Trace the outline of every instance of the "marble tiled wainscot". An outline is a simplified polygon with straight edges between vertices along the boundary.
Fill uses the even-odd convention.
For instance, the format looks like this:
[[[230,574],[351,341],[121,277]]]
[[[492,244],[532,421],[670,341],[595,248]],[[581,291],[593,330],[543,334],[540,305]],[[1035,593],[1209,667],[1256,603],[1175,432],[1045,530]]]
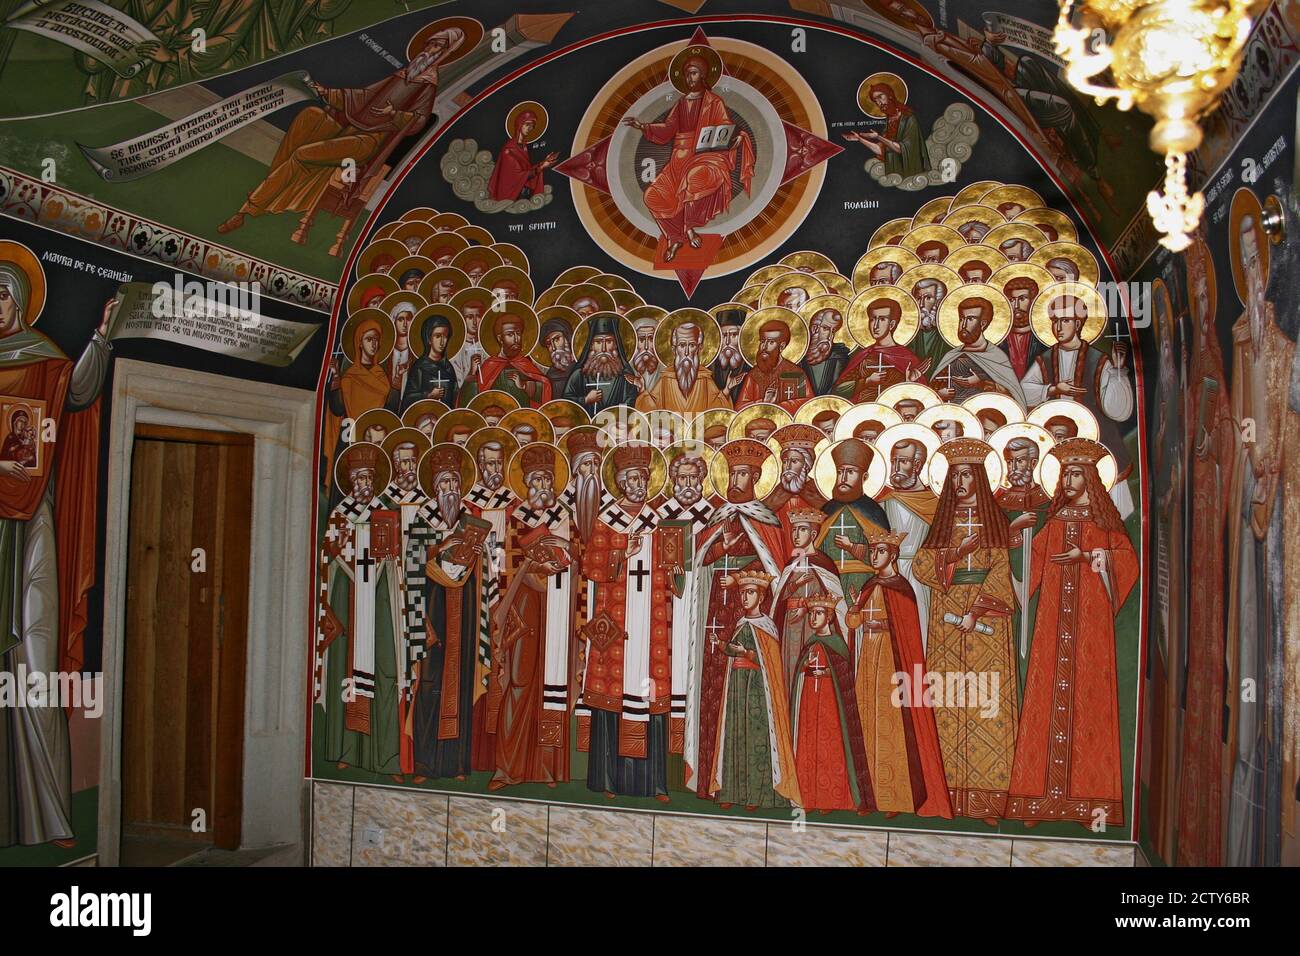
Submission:
[[[354,809],[352,866],[444,866],[447,855],[447,836],[448,796],[443,794],[361,787],[356,789]],[[367,846],[367,831],[380,829],[382,846]]]
[[[545,866],[547,859],[548,805],[518,801],[451,796],[448,817],[448,866]]]
[[[647,866],[651,864],[655,818],[649,814],[556,806],[551,808],[549,827],[548,866]]]
[[[351,862],[351,834],[353,810],[354,790],[353,786],[315,782],[312,791],[312,824],[313,840],[311,860],[313,866],[349,866]]]

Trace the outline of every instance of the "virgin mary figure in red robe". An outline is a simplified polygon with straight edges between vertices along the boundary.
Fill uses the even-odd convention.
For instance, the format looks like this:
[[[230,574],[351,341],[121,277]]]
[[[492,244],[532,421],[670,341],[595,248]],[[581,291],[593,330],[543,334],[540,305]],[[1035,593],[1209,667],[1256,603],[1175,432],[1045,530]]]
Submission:
[[[532,162],[528,151],[538,119],[533,110],[523,110],[515,117],[512,135],[502,147],[488,183],[488,194],[495,201],[513,201],[540,193],[544,190],[543,178],[545,170],[551,167],[559,156],[553,152],[537,163]]]

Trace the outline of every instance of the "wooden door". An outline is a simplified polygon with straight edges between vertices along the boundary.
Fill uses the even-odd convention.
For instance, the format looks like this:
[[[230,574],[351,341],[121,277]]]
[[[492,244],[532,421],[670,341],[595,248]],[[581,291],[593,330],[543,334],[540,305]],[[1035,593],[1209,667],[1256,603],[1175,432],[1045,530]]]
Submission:
[[[122,832],[133,837],[186,840],[234,850],[239,847],[242,796],[244,688],[250,558],[253,441],[251,436],[139,424],[133,448],[128,550],[122,745]],[[196,818],[206,825],[196,830]]]

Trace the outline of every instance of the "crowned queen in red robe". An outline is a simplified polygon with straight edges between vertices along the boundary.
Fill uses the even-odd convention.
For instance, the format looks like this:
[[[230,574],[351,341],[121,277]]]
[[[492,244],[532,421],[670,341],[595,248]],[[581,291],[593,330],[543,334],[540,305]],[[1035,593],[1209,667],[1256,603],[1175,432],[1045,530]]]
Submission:
[[[1008,818],[1030,821],[1056,820],[1113,826],[1124,823],[1114,620],[1138,578],[1138,559],[1117,511],[1098,473],[1097,464],[1108,452],[1103,444],[1074,437],[1058,444],[1049,452],[1061,462],[1060,478],[1047,524],[1034,538],[1029,593],[1040,592],[1006,812]]]

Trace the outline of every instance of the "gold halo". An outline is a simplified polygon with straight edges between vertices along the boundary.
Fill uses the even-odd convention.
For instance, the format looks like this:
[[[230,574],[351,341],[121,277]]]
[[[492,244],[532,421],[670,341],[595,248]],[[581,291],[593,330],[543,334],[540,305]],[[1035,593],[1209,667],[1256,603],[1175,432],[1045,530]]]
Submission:
[[[487,248],[499,255],[502,262],[528,273],[528,254],[513,242],[494,242]]]
[[[930,279],[937,280],[943,288],[940,303],[954,289],[964,284],[959,275],[945,264],[922,264],[913,267],[902,274],[896,284],[900,290],[904,291],[915,303],[919,313],[919,300],[914,288],[922,281]]]
[[[567,288],[571,287],[567,285],[553,285],[537,296],[534,302],[534,308],[539,311],[545,308],[551,307],[559,303],[559,298]]]
[[[1021,239],[1030,246],[1031,254],[1039,247],[1047,244],[1046,236],[1036,227],[1028,223],[1012,222],[1005,222],[989,231],[981,240],[981,244],[1000,249],[1003,243],[1016,239]]]
[[[901,245],[917,254],[919,261],[919,247],[928,242],[937,241],[945,247],[945,252],[941,261],[947,258],[955,250],[967,244],[965,240],[956,230],[944,225],[936,224],[931,224],[912,228],[901,240]]]
[[[941,403],[924,409],[916,418],[914,423],[930,429],[938,421],[950,420],[957,421],[961,427],[963,438],[983,439],[983,430],[976,416],[964,406],[952,403]]]
[[[417,289],[422,288],[426,276],[440,268],[430,258],[418,255],[409,255],[395,263],[389,274],[398,282],[400,289],[403,275],[406,271],[415,270],[419,271],[421,275]]]
[[[891,72],[877,72],[865,78],[859,85],[856,96],[860,110],[865,114],[874,118],[882,118],[884,114],[871,99],[869,94],[871,86],[878,84],[884,84],[892,90],[895,100],[901,104],[906,104],[908,97],[908,86],[900,76]]]
[[[384,428],[385,436],[402,427],[400,419],[393,413],[386,408],[378,407],[367,410],[353,421],[351,444],[366,442],[365,435],[370,428],[380,425]]]
[[[1072,296],[1083,301],[1088,311],[1088,316],[1080,333],[1082,339],[1090,343],[1096,340],[1105,329],[1108,319],[1104,300],[1093,286],[1078,282],[1057,282],[1041,290],[1031,309],[1031,327],[1040,341],[1049,346],[1057,343],[1052,331],[1049,310],[1052,301],[1062,296]]]
[[[419,285],[419,294],[428,302],[433,303],[436,298],[434,290],[442,281],[450,281],[454,287],[449,301],[459,293],[473,287],[472,280],[460,269],[450,266],[437,268],[427,273],[422,279]],[[489,292],[486,296],[489,304],[492,298]]]
[[[404,244],[393,238],[377,238],[368,243],[359,256],[356,267],[357,276],[380,271],[373,265],[380,256],[387,256],[393,259],[393,265],[409,256],[409,251]],[[401,223],[393,223],[389,224],[395,228]],[[379,274],[391,275],[392,265],[389,272]]]
[[[794,419],[790,412],[778,405],[764,402],[755,402],[732,415],[727,426],[727,441],[748,437],[745,433],[746,427],[754,420],[764,418],[771,420],[774,424],[773,434],[778,429],[792,423]],[[775,450],[777,447],[770,437],[765,443]]]
[[[849,330],[847,318],[852,298],[832,292],[809,299],[800,312],[800,316],[809,327],[810,333],[813,318],[819,313],[828,309],[838,312],[841,317],[841,325],[835,334],[834,341],[844,344],[851,352],[857,345]]]
[[[396,280],[386,274],[378,273],[369,273],[359,278],[349,291],[347,301],[347,307],[348,315],[365,307],[362,300],[366,296],[373,292],[378,291],[382,296],[381,301],[389,295],[399,290]]]
[[[1049,433],[1043,427],[1024,421],[1005,424],[986,439],[989,444],[1005,462],[1005,447],[1012,439],[1022,437],[1033,441],[1038,447],[1039,456],[1034,468],[1033,477],[1035,482],[1041,486],[1041,472],[1042,466],[1055,442]],[[1001,487],[1008,487],[1005,473]]]
[[[835,273],[837,268],[834,262],[827,256],[820,252],[804,250],[790,253],[784,256],[779,260],[779,264],[790,267],[798,271],[810,274],[814,274],[818,272],[828,272]]]
[[[913,229],[928,225],[942,224],[953,202],[953,196],[937,197],[928,201],[921,206],[913,216],[912,225]]]
[[[931,428],[913,422],[897,424],[888,428],[878,436],[875,445],[885,470],[882,486],[888,483],[888,470],[892,465],[892,452],[897,443],[906,440],[919,442],[925,446],[926,458],[919,480],[928,487],[926,476],[931,460],[941,444],[938,436]],[[869,496],[874,498],[881,488],[866,489]]]
[[[830,294],[836,294],[848,298],[852,297],[854,290],[852,283],[848,278],[836,272],[820,271],[813,273],[814,277],[821,281]]]
[[[669,81],[678,92],[684,94],[688,92],[685,85],[684,72],[686,62],[693,58],[703,59],[708,65],[708,73],[704,82],[706,89],[712,90],[725,70],[721,58],[717,51],[707,44],[692,44],[677,53],[670,62],[668,76]]]
[[[1042,266],[1050,271],[1049,262],[1058,258],[1064,258],[1073,263],[1080,273],[1079,281],[1095,286],[1100,279],[1100,270],[1097,260],[1090,251],[1077,243],[1061,241],[1037,247],[1029,261]]]
[[[435,423],[451,410],[445,402],[433,399],[422,399],[413,403],[402,412],[401,421],[403,426],[418,427],[417,422],[422,418],[428,415],[432,415]]]
[[[553,443],[537,441],[524,446],[510,457],[506,470],[506,480],[508,487],[525,503],[528,497],[522,470],[523,459],[530,449],[541,448],[549,449],[553,453],[554,473],[553,487],[558,502],[560,494],[569,482],[569,462],[563,451]]]
[[[1047,287],[1058,283],[1056,279],[1041,266],[1031,262],[1008,263],[996,271],[990,278],[987,284],[1001,290],[1008,299],[1010,298],[1005,291],[1007,284],[1012,280],[1018,278],[1029,278],[1038,286],[1038,292],[1034,295],[1035,301]]]
[[[635,309],[646,305],[644,299],[635,291],[616,289],[610,292],[615,302],[615,310],[623,314],[628,314]]]
[[[1061,467],[1060,461],[1053,455],[1044,455],[1040,463],[1038,479],[1045,492],[1055,498]],[[1098,474],[1107,492],[1113,487],[1117,479],[1117,464],[1113,454],[1109,450],[1097,463]]]
[[[522,112],[529,111],[533,112],[536,117],[534,134],[522,143],[530,143],[541,137],[546,130],[549,122],[549,115],[545,107],[536,101],[524,101],[511,108],[506,117],[505,126],[507,136],[511,138],[515,136],[516,117]]]
[[[601,471],[602,483],[606,491],[615,498],[621,497],[616,482],[617,467],[614,460],[622,448],[633,447],[648,448],[650,452],[649,478],[643,507],[648,507],[651,501],[663,491],[667,478],[667,463],[661,450],[648,442],[637,441],[624,444],[606,451],[601,461]]]
[[[416,293],[400,290],[386,297],[378,307],[395,322],[394,311],[409,311],[413,317],[428,305],[423,298]],[[401,305],[408,307],[403,310],[398,310]]]
[[[610,291],[602,287],[589,282],[584,282],[569,286],[562,291],[556,300],[558,304],[565,305],[576,310],[575,303],[584,298],[590,298],[596,303],[596,312],[616,312],[614,300]]]
[[[771,444],[764,444],[770,454],[762,461],[759,478],[754,485],[754,498],[759,501],[768,495],[778,482],[780,468],[777,454]],[[729,500],[727,496],[729,485],[729,465],[726,455],[727,445],[734,441],[746,441],[746,439],[734,439],[723,445],[714,455],[710,462],[710,479],[717,494],[725,500]]]
[[[463,42],[438,63],[438,68],[444,68],[460,59],[475,49],[483,38],[485,30],[481,22],[473,18],[462,16],[454,16],[440,19],[427,24],[414,34],[408,42],[406,50],[406,61],[413,60],[432,36],[448,28],[457,28],[463,32]]]
[[[507,300],[495,304],[484,316],[480,324],[479,335],[480,341],[488,355],[495,356],[499,354],[500,350],[496,329],[498,322],[507,315],[512,315],[522,320],[522,331],[521,354],[528,355],[536,346],[540,330],[537,316],[526,302],[519,300]]]
[[[783,293],[791,289],[799,289],[805,293],[805,301],[819,295],[826,294],[827,290],[824,284],[812,274],[794,271],[774,277],[765,287],[759,299],[758,309],[783,308],[791,308],[787,306],[780,306],[779,299]]]
[[[466,267],[476,260],[482,260],[484,267],[479,276],[484,277],[493,269],[506,264],[504,259],[489,246],[467,246],[465,249],[455,255],[451,264],[469,275],[469,271]]]
[[[1078,231],[1074,224],[1066,214],[1060,211],[1045,206],[1027,209],[1015,218],[1014,222],[1027,223],[1036,227],[1048,241],[1059,241],[1078,242]],[[1054,239],[1043,230],[1044,225],[1051,228],[1058,234]]]
[[[592,415],[592,424],[598,428],[604,437],[602,447],[607,448],[626,441],[636,441],[649,442],[650,432],[648,421],[642,413],[627,406],[620,405],[608,407]],[[621,425],[626,434],[620,438],[616,430]]]
[[[376,365],[382,365],[391,355],[395,339],[395,329],[392,321],[386,312],[378,308],[367,308],[358,311],[350,315],[344,324],[339,336],[339,346],[351,364],[357,364],[357,358],[355,352],[355,329],[361,322],[372,320],[380,323],[380,347],[375,359]]]
[[[978,418],[980,413],[986,409],[992,409],[1002,414],[1006,420],[1005,425],[1024,421],[1026,412],[1011,396],[996,392],[984,392],[973,396],[960,404]],[[973,437],[987,437],[981,435]]]
[[[458,461],[457,469],[462,497],[477,483],[477,470],[474,460],[464,447],[450,442],[444,442],[430,448],[421,458],[418,465],[418,473],[420,486],[425,495],[431,499],[436,499],[437,492],[434,486],[433,462],[435,451],[439,454],[446,454],[448,449],[453,449]]]
[[[573,401],[565,399],[553,399],[540,406],[538,410],[549,420],[558,433],[560,425],[561,416],[566,416],[573,422],[566,427],[570,429],[590,425],[590,414],[580,405]]]
[[[799,315],[791,310],[780,307],[759,309],[747,316],[741,328],[740,349],[742,355],[751,366],[757,366],[756,355],[760,327],[770,321],[777,320],[784,322],[789,330],[790,340],[783,349],[782,354],[785,359],[796,364],[802,359],[808,345],[808,328]]]
[[[467,305],[476,302],[481,306],[481,312],[479,320],[480,325],[489,316],[493,300],[489,291],[477,286],[470,286],[455,293],[450,299],[449,304],[463,315]]]
[[[587,280],[588,283],[601,287],[612,293],[619,291],[634,291],[631,282],[618,274],[600,273]]]
[[[848,399],[833,395],[821,395],[804,402],[796,411],[794,418],[795,423],[813,425],[816,417],[829,410],[837,416],[837,425],[839,419],[854,406]],[[826,437],[828,442],[834,435],[833,430],[831,436]]]
[[[450,441],[449,435],[454,427],[463,426],[468,429],[471,436],[483,429],[489,429],[482,415],[474,410],[466,408],[457,408],[450,411],[442,416],[435,422],[433,440],[435,444]]]
[[[557,446],[564,452],[569,462],[571,477],[575,469],[575,459],[578,453],[574,451],[573,444],[578,438],[584,435],[591,435],[597,446],[593,451],[597,454],[598,458],[602,455],[601,449],[603,433],[595,425],[587,424],[578,426],[569,430],[556,441]]]
[[[586,347],[591,334],[591,328],[596,320],[615,320],[615,326],[624,351],[624,359],[630,359],[634,352],[636,339],[634,330],[629,319],[612,311],[600,311],[583,319],[573,332],[572,347],[576,361]]]
[[[1243,305],[1249,305],[1247,298],[1248,293],[1241,256],[1241,222],[1247,214],[1253,217],[1253,231],[1258,251],[1264,286],[1267,287],[1270,278],[1271,256],[1271,245],[1263,228],[1262,220],[1264,213],[1259,199],[1249,187],[1241,186],[1235,192],[1231,202],[1228,223],[1231,272],[1236,293]]]
[[[869,250],[884,245],[898,245],[904,235],[912,229],[912,219],[909,217],[890,220],[883,224],[874,231],[868,244]]]
[[[435,235],[434,228],[429,222],[420,220],[403,220],[398,222],[397,226],[388,236],[407,245],[408,253],[410,248],[406,241],[413,236],[418,237],[420,241],[416,246],[417,252],[426,241]]]
[[[676,459],[690,455],[697,455],[705,462],[705,476],[702,485],[703,496],[707,497],[718,492],[713,485],[712,462],[716,452],[702,441],[694,439],[684,439],[669,445],[661,450],[666,464],[666,475],[670,474],[671,468]],[[666,478],[662,494],[670,497],[673,493],[669,479]]]
[[[687,439],[691,431],[690,425],[682,415],[667,409],[652,409],[645,413],[650,430],[650,444],[661,449],[676,442]],[[668,440],[661,443],[658,432],[666,426],[668,433]]]
[[[455,229],[454,234],[465,238],[471,246],[478,246],[486,249],[491,247],[495,242],[494,238],[488,230],[481,226],[473,224],[468,224]]]
[[[490,441],[499,442],[502,446],[504,463],[507,467],[520,448],[517,441],[507,430],[494,426],[484,426],[474,431],[468,438],[464,447],[470,454],[476,465],[481,447]]]
[[[962,205],[978,202],[980,197],[993,189],[1002,185],[1000,181],[985,180],[972,183],[960,189],[954,198],[954,205]]]
[[[352,456],[352,449],[367,446],[376,449],[377,457],[373,487],[374,496],[378,496],[388,484],[391,479],[391,463],[379,445],[368,442],[358,442],[349,446],[336,460],[334,468],[334,478],[337,489],[346,497],[350,494],[349,488],[344,485],[344,478],[345,464]]]
[[[566,328],[570,346],[572,350],[574,333],[583,320],[571,309],[564,306],[554,305],[537,311],[539,333],[538,340],[533,350],[529,354],[537,363],[550,368],[550,354],[543,340],[542,331],[548,323],[559,320]],[[574,351],[575,358],[578,353]]]
[[[410,208],[402,213],[398,221],[408,221],[414,219],[428,220],[440,212],[432,207],[424,206]]]
[[[449,252],[453,260],[447,264],[459,266],[455,259],[469,250],[483,251],[483,247],[471,246],[466,238],[454,232],[438,232],[430,235],[419,247],[418,255],[429,259],[437,266],[437,260],[444,251]]]
[[[1007,219],[997,210],[977,203],[968,203],[960,206],[954,204],[942,221],[943,224],[955,229],[960,233],[960,227],[971,222],[976,222],[985,226],[988,231],[1007,223]],[[983,238],[974,241],[984,242]]]
[[[853,272],[852,282],[854,289],[860,292],[870,287],[870,271],[883,261],[895,264],[898,268],[900,276],[908,270],[922,264],[914,252],[902,246],[885,246],[871,247],[856,263]]]
[[[911,399],[921,403],[924,409],[940,403],[941,399],[934,390],[918,382],[900,382],[882,391],[878,399],[878,403],[886,405],[891,408],[896,408],[897,404],[906,399]]]
[[[382,240],[390,238],[396,229],[400,228],[402,222],[407,221],[404,217],[397,220],[391,221],[377,227],[370,236],[367,244],[367,248]]]
[[[931,458],[928,470],[928,482],[933,492],[937,495],[941,493],[949,466],[943,444],[939,448]],[[1000,454],[991,450],[985,457],[984,466],[990,490],[995,491],[1001,484],[1005,471],[1005,464]]]
[[[849,438],[836,440],[826,444],[818,453],[815,460],[812,473],[815,484],[819,492],[829,501],[834,500],[833,493],[837,478],[837,469],[833,460],[833,449],[847,441],[860,441],[871,449],[872,455],[868,465],[867,472],[863,477],[863,489],[865,494],[867,484],[875,484],[877,493],[884,482],[884,462],[874,443]]]
[[[971,298],[983,298],[991,304],[993,312],[992,318],[983,335],[988,342],[995,345],[1001,342],[1009,332],[1011,323],[1011,309],[1008,301],[999,289],[985,284],[967,284],[959,287],[958,292],[947,295],[940,307],[938,325],[941,336],[952,348],[961,349],[963,344],[956,334],[961,303]]]
[[[387,434],[383,440],[379,443],[391,460],[397,445],[404,442],[410,442],[417,447],[417,462],[432,445],[428,437],[415,428],[403,425]]]
[[[413,354],[422,357],[424,346],[422,331],[426,323],[435,316],[444,317],[449,323],[450,327],[444,359],[449,359],[456,355],[463,345],[465,336],[464,320],[458,311],[449,305],[443,304],[427,305],[418,311],[413,319],[408,339],[409,346]]]
[[[753,285],[765,285],[777,276],[790,274],[798,271],[795,267],[782,263],[776,263],[763,266],[755,270],[748,276],[744,283],[746,287]]]
[[[1087,407],[1072,399],[1056,399],[1039,404],[1027,414],[1026,421],[1046,429],[1046,423],[1053,418],[1060,416],[1069,418],[1075,422],[1077,434],[1073,436],[1098,441],[1100,436],[1100,429],[1096,418]]]
[[[451,212],[442,212],[428,220],[434,227],[436,231],[453,232],[470,224],[464,216]]]
[[[919,309],[911,295],[898,286],[880,286],[866,288],[854,298],[850,306],[847,323],[854,340],[865,349],[875,344],[876,340],[870,331],[868,309],[874,303],[883,299],[897,303],[900,309],[900,319],[893,336],[896,343],[905,346],[915,337],[919,324]]]
[[[889,405],[879,402],[866,402],[854,405],[842,414],[836,425],[833,440],[838,441],[854,437],[854,431],[864,422],[874,420],[880,422],[884,430],[903,423],[900,415]]]
[[[751,310],[757,308],[759,299],[764,289],[763,285],[754,284],[746,286],[732,296],[732,301],[738,304],[742,305]]]
[[[577,265],[566,268],[552,283],[553,286],[564,285],[574,285],[586,282],[595,276],[601,274],[601,270],[594,266],[588,265]]]
[[[501,390],[489,389],[478,393],[468,404],[467,408],[485,417],[484,410],[494,405],[502,409],[502,415],[520,407],[518,400],[508,393]],[[495,424],[489,427],[497,427]]]
[[[520,407],[507,412],[498,423],[498,427],[504,428],[513,434],[515,429],[520,425],[527,425],[532,427],[537,436],[536,441],[549,443],[554,441],[554,427],[550,419],[537,409]]]
[[[980,243],[976,244],[967,244],[951,252],[943,263],[961,276],[961,269],[972,261],[980,261],[988,267],[990,276],[999,269],[1008,264],[1008,259],[996,248]]]
[[[1016,202],[1025,210],[1045,206],[1044,202],[1040,195],[1032,189],[1021,185],[1000,185],[979,196],[979,202],[997,209],[1001,203]]]
[[[692,430],[691,438],[704,442],[707,430],[716,425],[721,425],[724,430],[724,442],[726,428],[735,414],[734,409],[719,407],[705,410],[695,415],[691,422]]]
[[[675,310],[659,321],[654,334],[654,348],[659,361],[670,370],[674,364],[672,350],[672,335],[677,328],[684,324],[695,324],[701,329],[701,340],[699,358],[699,369],[701,374],[707,374],[705,367],[713,362],[719,352],[721,332],[717,321],[710,313],[700,309],[687,307]]]
[[[518,290],[517,300],[532,304],[535,296],[535,289],[530,277],[522,270],[512,265],[501,265],[488,270],[479,280],[479,286],[492,292],[495,284],[504,281],[514,284]]]
[[[649,318],[659,322],[668,316],[667,310],[659,306],[643,303],[632,309],[624,316],[629,323],[635,323],[643,319]]]

